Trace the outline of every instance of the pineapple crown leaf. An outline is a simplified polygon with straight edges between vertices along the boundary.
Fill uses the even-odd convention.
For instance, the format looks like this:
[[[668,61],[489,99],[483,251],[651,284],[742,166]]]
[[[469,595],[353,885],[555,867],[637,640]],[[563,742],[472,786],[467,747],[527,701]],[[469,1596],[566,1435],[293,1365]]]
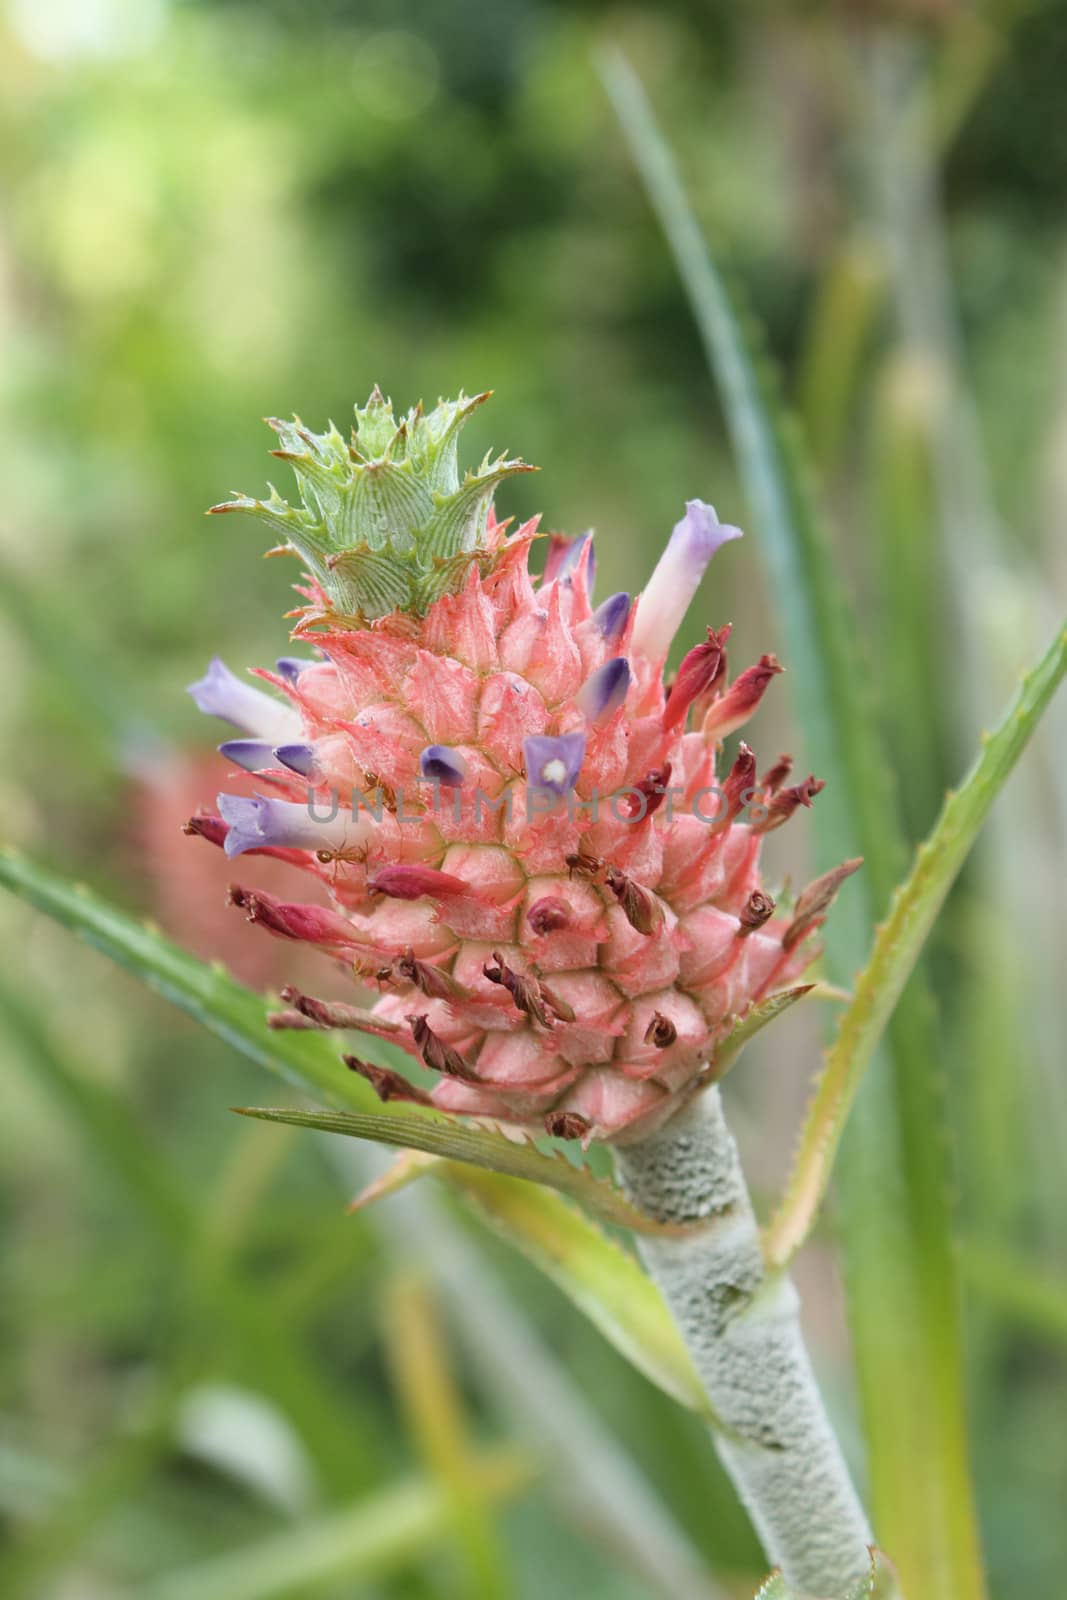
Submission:
[[[235,492],[230,500],[211,508],[212,513],[243,512],[257,517],[301,557],[336,611],[373,620],[395,610],[422,615],[438,597],[459,587],[472,560],[485,561],[494,554],[488,535],[489,511],[497,484],[516,473],[537,470],[516,458],[487,452],[477,469],[459,476],[458,441],[463,424],[492,392],[441,401],[427,413],[419,403],[400,418],[376,385],[364,406],[355,406],[355,422],[349,442],[332,421],[321,435],[307,428],[300,419],[266,418],[279,442],[272,454],[291,465],[302,502],[291,506],[271,484],[265,500]]]

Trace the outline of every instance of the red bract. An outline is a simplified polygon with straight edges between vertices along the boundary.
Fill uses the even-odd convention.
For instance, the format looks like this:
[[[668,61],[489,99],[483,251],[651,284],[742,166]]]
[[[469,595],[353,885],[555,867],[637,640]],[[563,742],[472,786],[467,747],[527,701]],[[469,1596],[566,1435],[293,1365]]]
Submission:
[[[571,1138],[631,1141],[655,1128],[699,1081],[715,1077],[718,1044],[756,1002],[796,981],[811,959],[810,939],[852,862],[806,891],[792,919],[778,911],[759,878],[763,837],[819,791],[816,779],[788,790],[784,757],[758,780],[755,756],[744,743],[728,771],[721,762],[721,740],[751,717],[779,666],[770,655],[726,684],[726,626],[685,656],[668,698],[662,669],[672,633],[713,552],[735,535],[701,502],[690,503],[644,596],[593,611],[591,544],[554,548],[546,577],[538,585],[527,570],[536,521],[508,537],[489,511],[465,564],[453,556],[448,589],[430,603],[366,616],[341,613],[317,576],[308,580],[293,637],[319,654],[269,679],[289,714],[288,745],[311,751],[307,776],[289,770],[242,828],[306,864],[333,897],[334,911],[233,890],[233,900],[268,931],[343,955],[378,992],[371,1022],[364,1012],[297,996],[274,1025],[378,1028],[439,1076],[431,1101],[440,1110]],[[385,1098],[422,1098],[399,1078],[351,1058]],[[378,583],[377,570],[350,551],[329,559],[361,584]],[[204,817],[191,828],[219,844],[224,825]],[[246,726],[261,714],[254,699],[242,703]],[[394,474],[419,488],[418,465]]]

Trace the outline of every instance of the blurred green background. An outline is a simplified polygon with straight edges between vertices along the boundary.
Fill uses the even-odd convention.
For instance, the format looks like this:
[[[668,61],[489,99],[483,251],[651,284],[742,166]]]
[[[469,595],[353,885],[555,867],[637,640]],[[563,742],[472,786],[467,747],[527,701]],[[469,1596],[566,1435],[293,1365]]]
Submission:
[[[503,489],[500,506],[574,532],[597,527],[601,593],[639,587],[687,496],[704,496],[750,533],[716,562],[680,646],[733,619],[742,665],[782,640],[691,316],[594,68],[598,50],[620,44],[641,72],[677,152],[699,218],[758,312],[809,441],[859,622],[854,649],[874,665],[889,784],[916,839],[1064,605],[1067,420],[1067,5],[1061,1],[660,0],[626,5],[470,0],[5,0],[0,7],[0,721],[4,839],[98,887],[260,987],[292,977],[294,967],[223,905],[226,866],[179,826],[222,776],[212,733],[182,691],[217,650],[237,669],[281,653],[291,572],[261,560],[254,526],[200,515],[235,487],[258,493],[270,467],[261,416],[297,412],[317,428],[380,383],[400,403],[492,387],[497,397],[470,424],[469,455],[505,445],[545,469]],[[704,1561],[728,1594],[751,1595],[762,1558],[698,1425],[640,1378],[553,1289],[435,1194],[346,1220],[342,1201],[369,1173],[360,1153],[230,1118],[229,1105],[272,1098],[256,1071],[34,913],[0,902],[3,1116],[0,1120],[0,1594],[94,1600],[115,1596],[634,1597],[698,1593],[684,1575]],[[1067,1558],[1067,1306],[1063,939],[1067,773],[1063,708],[1054,708],[952,901],[932,952],[964,1271],[973,1462],[994,1594],[1053,1594]],[[816,1023],[791,1017],[730,1086],[733,1112],[761,1200],[777,1186],[818,1053]],[[863,1465],[831,1217],[799,1270],[816,1362],[859,1474]],[[753,730],[760,752],[806,755],[785,679]],[[801,825],[776,865],[804,867]]]

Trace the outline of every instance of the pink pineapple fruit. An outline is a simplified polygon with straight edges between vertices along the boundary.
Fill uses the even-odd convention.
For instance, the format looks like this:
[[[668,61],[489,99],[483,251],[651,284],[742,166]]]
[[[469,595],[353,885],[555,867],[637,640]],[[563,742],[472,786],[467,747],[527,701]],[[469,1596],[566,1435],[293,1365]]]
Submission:
[[[254,851],[301,865],[327,888],[331,905],[289,903],[235,886],[230,900],[275,936],[315,944],[380,991],[371,1011],[283,990],[289,1009],[271,1019],[276,1026],[356,1028],[386,1037],[438,1075],[429,1095],[401,1073],[345,1057],[381,1094],[540,1134],[621,1142],[642,1138],[717,1072],[717,1047],[752,1006],[795,982],[814,957],[812,939],[852,861],[811,884],[785,917],[760,884],[762,840],[822,788],[813,777],[788,787],[788,757],[760,775],[748,745],[721,771],[723,740],[750,717],[779,666],[770,655],[728,682],[725,626],[688,653],[669,687],[664,681],[665,656],[710,558],[737,531],[700,500],[689,502],[643,595],[615,594],[593,609],[593,540],[552,538],[540,583],[527,572],[536,518],[509,536],[491,509],[495,484],[524,465],[500,458],[459,479],[456,444],[461,424],[485,395],[412,411],[398,423],[377,389],[357,415],[352,439],[273,421],[304,501],[235,499],[213,510],[262,516],[308,568],[293,638],[317,652],[258,673],[274,694],[245,685],[217,660],[191,692],[201,708],[231,721],[244,735],[219,747],[233,764],[257,774],[263,791],[252,798],[220,793],[217,814],[196,816],[188,826],[235,856]]]

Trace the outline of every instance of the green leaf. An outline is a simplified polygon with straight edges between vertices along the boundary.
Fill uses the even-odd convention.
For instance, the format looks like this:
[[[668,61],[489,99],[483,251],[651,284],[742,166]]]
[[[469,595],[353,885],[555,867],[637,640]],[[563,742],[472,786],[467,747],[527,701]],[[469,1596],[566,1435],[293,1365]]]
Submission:
[[[295,509],[288,504],[271,484],[268,500],[262,500],[235,492],[232,500],[214,505],[208,510],[211,515],[239,514],[250,515],[262,522],[278,537],[301,555],[317,575],[326,572],[325,562],[333,547],[324,523],[308,511]]]
[[[1040,1264],[1019,1258],[1018,1251],[965,1238],[960,1247],[962,1272],[967,1285],[983,1296],[996,1311],[1020,1327],[1061,1347],[1067,1347],[1067,1276]]]
[[[924,990],[914,979],[853,1110],[838,1169],[850,1318],[868,1439],[875,1521],[900,1566],[905,1588],[976,1600],[985,1593],[968,1463],[957,1286],[939,1085],[934,1073],[938,1038]],[[815,503],[795,426],[784,417],[775,376],[750,317],[712,259],[637,77],[617,52],[604,63],[605,83],[687,292],[722,402],[785,630],[791,686],[815,770],[828,781],[814,812],[819,869],[856,854],[865,857],[865,869],[826,927],[827,964],[832,981],[847,985],[872,924],[887,905],[905,856],[858,628],[842,591],[840,573]]]
[[[406,1429],[421,1464],[446,1497],[449,1506],[448,1533],[460,1565],[462,1593],[471,1600],[506,1600],[514,1591],[508,1560],[490,1502],[478,1480],[464,1395],[451,1360],[448,1332],[438,1301],[424,1273],[399,1270],[385,1287],[382,1321],[386,1365]]]
[[[446,561],[461,552],[475,550],[482,545],[489,505],[496,488],[506,477],[535,470],[524,462],[503,457],[494,462],[484,462],[477,473],[468,473],[460,486],[449,496],[439,496],[432,516],[428,518],[419,535],[419,556],[424,566],[436,559]]]
[[[448,1164],[446,1174],[491,1226],[551,1278],[635,1367],[687,1408],[714,1422],[714,1417],[686,1347],[656,1287],[629,1251],[594,1227],[575,1228],[578,1215],[571,1203],[557,1195],[540,1193],[526,1184],[503,1182],[497,1174]]]
[[[333,530],[336,547],[343,549],[350,543],[365,543],[373,551],[387,551],[396,556],[415,550],[415,532],[433,513],[433,500],[428,484],[420,481],[410,461],[395,462],[385,460],[370,463],[354,476],[346,497],[341,497]]]
[[[342,1067],[333,1047],[323,1034],[310,1031],[276,1032],[267,1027],[265,1000],[232,978],[220,964],[203,962],[171,941],[156,928],[113,906],[85,886],[71,883],[9,849],[0,850],[0,884],[80,937],[259,1065],[305,1090],[312,1089],[363,1111],[378,1103],[369,1085]],[[406,1058],[378,1039],[372,1049],[379,1064],[397,1066]]]
[[[1067,633],[1066,629],[1054,639],[1038,665],[1026,676],[997,730],[984,738],[983,749],[959,789],[947,797],[934,829],[919,848],[911,872],[896,893],[887,918],[878,931],[871,958],[855,985],[853,999],[841,1017],[837,1038],[829,1053],[806,1121],[795,1165],[781,1208],[767,1232],[767,1255],[775,1266],[785,1266],[809,1233],[827,1184],[834,1155],[863,1074],[952,885],[990,809],[1067,670]]]
[[[206,1355],[236,1364],[248,1385],[267,1389],[301,1436],[328,1491],[340,1496],[369,1489],[375,1452],[381,1444],[376,1418],[361,1410],[354,1396],[336,1393],[295,1332],[292,1317],[279,1307],[279,1294],[265,1295],[233,1252],[232,1234],[221,1255],[211,1204],[202,1213],[165,1150],[138,1121],[126,1096],[88,1071],[51,1037],[43,994],[0,980],[0,1030],[8,1072],[24,1069],[51,1098],[53,1113],[81,1140],[94,1157],[94,1169],[114,1185],[137,1218],[160,1260],[171,1261],[170,1299],[160,1311],[177,1342],[160,1383],[150,1385],[130,1416],[117,1419],[109,1434],[98,1438],[92,1459],[34,1525],[0,1556],[0,1593],[27,1593],[72,1561],[109,1507],[129,1498],[135,1481],[152,1470],[169,1437],[168,1420],[188,1383],[199,1376]],[[322,1245],[308,1245],[306,1265],[321,1261]],[[209,1347],[202,1342],[203,1326],[219,1330]]]
[[[242,1116],[358,1138],[472,1165],[504,1176],[542,1185],[581,1200],[605,1220],[637,1231],[663,1231],[635,1209],[615,1186],[593,1177],[587,1168],[573,1166],[564,1155],[547,1156],[529,1142],[520,1142],[448,1119],[430,1117],[417,1112],[395,1115],[380,1111],[368,1114],[261,1107],[234,1107]]]
[[[423,427],[409,430],[407,448],[419,471],[424,474],[432,492],[450,494],[459,486],[458,457],[458,442],[460,433],[468,418],[491,397],[492,391],[486,391],[470,397],[462,393],[456,401],[439,401],[436,407],[425,415]]]
[[[314,434],[298,421],[270,420],[282,447],[272,453],[292,465],[303,504],[292,507],[272,487],[267,501],[241,494],[211,509],[216,512],[245,512],[259,517],[307,560],[335,609],[374,618],[396,609],[421,613],[435,597],[462,584],[472,561],[455,561],[459,555],[491,557],[485,542],[489,506],[498,483],[511,474],[536,470],[520,461],[486,456],[477,473],[467,473],[461,484],[457,470],[457,437],[462,424],[488,394],[441,403],[426,416],[418,406],[397,422],[391,404],[374,391],[365,408],[356,407],[357,431],[352,449],[332,424],[325,434]]]
[[[810,983],[777,992],[754,1006],[738,1019],[731,1031],[719,1044],[715,1053],[714,1076],[717,1082],[732,1068],[744,1048],[756,1034],[816,988],[815,984]]]
[[[862,229],[844,237],[829,260],[812,310],[800,366],[800,408],[811,455],[820,468],[836,459],[854,404],[864,358],[884,302],[886,273],[881,254]]]
[[[453,1506],[445,1488],[422,1477],[394,1483],[347,1509],[311,1519],[242,1548],[215,1555],[182,1570],[157,1576],[141,1587],[124,1591],[123,1600],[262,1600],[295,1594],[350,1592],[354,1583],[374,1585],[396,1572],[415,1566],[448,1537]],[[513,1498],[533,1477],[528,1465],[510,1452],[483,1456],[474,1468],[474,1479],[481,1494],[494,1501]]]
[[[332,580],[330,591],[332,597],[355,613],[363,612],[369,616],[383,616],[395,609],[402,609],[410,596],[413,579],[413,563],[388,551],[379,553],[365,543],[357,547],[341,550],[330,556],[327,564]]]
[[[602,63],[605,84],[687,293],[713,377],[719,386],[731,439],[761,545],[765,551],[788,640],[790,685],[795,697],[798,720],[829,781],[818,802],[816,815],[833,814],[842,839],[825,865],[861,851],[843,844],[853,833],[853,784],[842,785],[837,772],[879,762],[873,734],[856,713],[854,631],[849,629],[840,584],[810,492],[795,426],[782,412],[775,378],[752,316],[741,309],[738,289],[729,285],[710,254],[640,82],[622,54],[612,50]],[[858,740],[852,749],[841,747],[839,730],[847,725]]]

